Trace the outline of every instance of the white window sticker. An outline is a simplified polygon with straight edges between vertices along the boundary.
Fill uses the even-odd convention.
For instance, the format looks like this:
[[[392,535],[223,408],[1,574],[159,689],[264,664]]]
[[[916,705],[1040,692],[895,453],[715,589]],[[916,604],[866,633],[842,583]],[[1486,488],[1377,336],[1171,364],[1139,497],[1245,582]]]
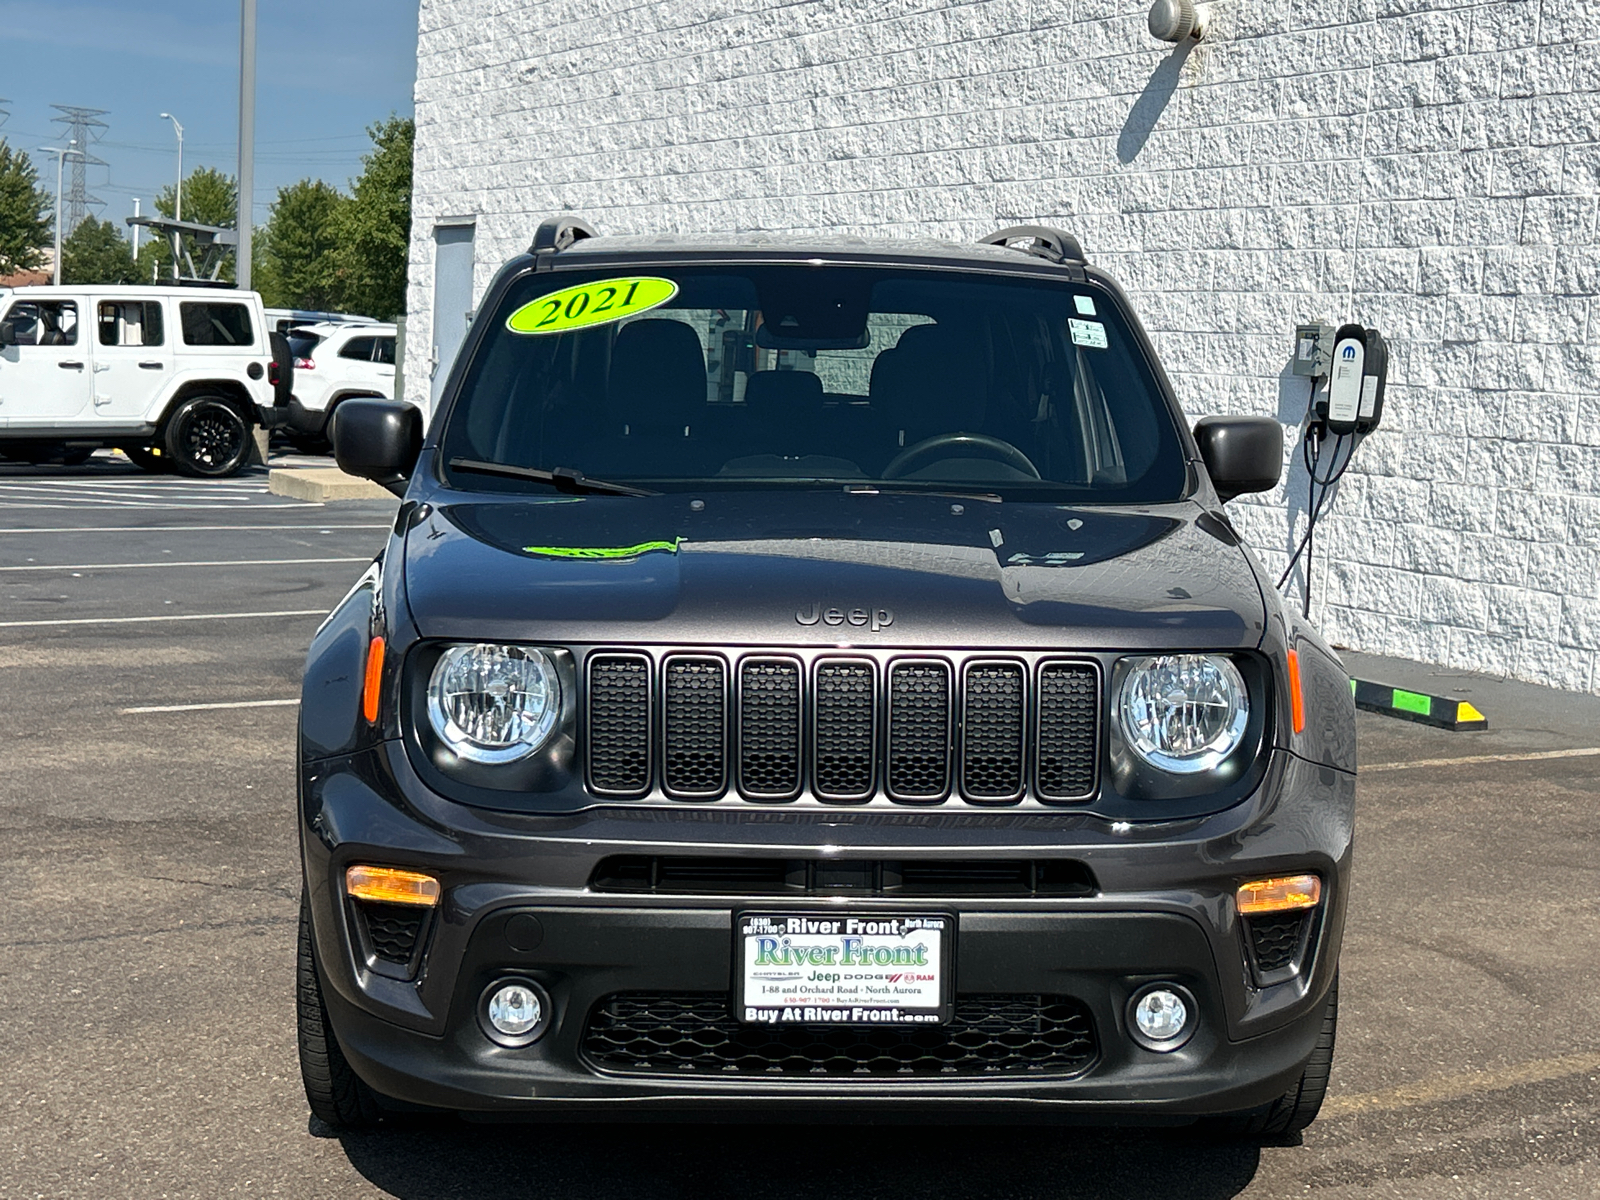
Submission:
[[[1075,345],[1099,349],[1109,348],[1104,325],[1098,322],[1069,319],[1069,324],[1071,339]]]
[[[1096,316],[1097,312],[1093,297],[1081,295],[1074,295],[1074,301],[1078,314],[1082,316]]]

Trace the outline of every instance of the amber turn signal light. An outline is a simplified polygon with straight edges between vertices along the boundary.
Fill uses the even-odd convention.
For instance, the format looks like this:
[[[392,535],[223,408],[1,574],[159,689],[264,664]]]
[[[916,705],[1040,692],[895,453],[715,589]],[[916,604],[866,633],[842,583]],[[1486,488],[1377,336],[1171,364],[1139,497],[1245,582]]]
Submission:
[[[1297,650],[1291,648],[1287,652],[1287,665],[1292,723],[1293,731],[1297,734],[1303,732],[1305,724],[1304,704],[1299,660]]]
[[[357,865],[346,870],[346,893],[354,899],[374,902],[432,907],[437,905],[441,894],[440,881],[428,874],[392,868]]]
[[[363,714],[368,724],[377,722],[382,678],[382,672],[385,650],[385,642],[381,636],[374,636],[370,642],[366,661],[363,692]]]
[[[1308,874],[1248,882],[1239,887],[1236,894],[1237,912],[1244,917],[1313,908],[1321,901],[1321,882],[1319,876]]]

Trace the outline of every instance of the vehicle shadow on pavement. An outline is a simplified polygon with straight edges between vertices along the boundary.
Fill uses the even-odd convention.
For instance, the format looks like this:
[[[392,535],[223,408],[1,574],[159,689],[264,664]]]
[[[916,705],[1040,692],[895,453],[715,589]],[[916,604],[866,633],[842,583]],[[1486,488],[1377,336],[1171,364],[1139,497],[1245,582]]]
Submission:
[[[1009,1200],[1225,1200],[1241,1192],[1255,1175],[1261,1152],[1256,1144],[1211,1143],[1180,1130],[1111,1130],[1069,1127],[987,1127],[739,1125],[618,1125],[522,1124],[481,1126],[441,1120],[339,1137],[348,1160],[370,1183],[401,1200],[493,1196],[497,1200],[574,1195],[590,1200],[703,1200],[707,1197],[740,1196],[741,1200],[913,1196],[934,1200],[1005,1197]]]

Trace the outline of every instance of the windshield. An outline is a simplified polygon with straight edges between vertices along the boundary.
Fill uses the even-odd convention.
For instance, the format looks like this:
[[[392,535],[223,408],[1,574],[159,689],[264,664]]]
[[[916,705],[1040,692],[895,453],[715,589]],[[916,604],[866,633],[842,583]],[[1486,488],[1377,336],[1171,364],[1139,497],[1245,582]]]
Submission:
[[[859,486],[993,493],[1007,499],[1150,502],[1181,496],[1187,476],[1175,425],[1116,300],[1094,284],[1009,279],[936,271],[798,264],[542,273],[516,281],[471,363],[441,440],[444,478],[471,490],[528,488],[536,483],[483,473],[482,464],[577,471],[590,477],[671,491],[689,488]]]

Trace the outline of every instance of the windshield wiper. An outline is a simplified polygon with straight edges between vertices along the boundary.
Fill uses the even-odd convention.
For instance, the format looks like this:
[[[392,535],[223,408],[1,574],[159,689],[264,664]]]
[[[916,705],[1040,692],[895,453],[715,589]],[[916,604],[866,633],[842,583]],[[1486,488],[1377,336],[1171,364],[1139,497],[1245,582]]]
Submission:
[[[589,478],[580,471],[571,468],[559,467],[548,470],[459,458],[452,458],[448,464],[450,469],[509,478],[529,480],[547,484],[563,492],[574,494],[595,494],[644,497],[659,495],[659,492],[619,483]]]

